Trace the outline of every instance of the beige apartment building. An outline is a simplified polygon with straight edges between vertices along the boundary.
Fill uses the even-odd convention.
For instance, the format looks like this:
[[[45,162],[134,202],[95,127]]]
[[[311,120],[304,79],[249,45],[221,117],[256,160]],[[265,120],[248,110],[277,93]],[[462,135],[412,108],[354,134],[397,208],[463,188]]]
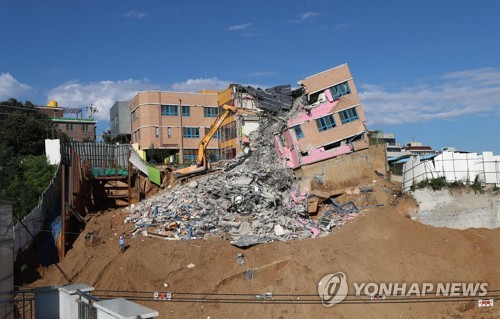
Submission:
[[[368,139],[366,135],[365,117],[355,84],[347,64],[344,64],[316,74],[299,81],[299,85],[303,86],[304,94],[293,103],[298,106],[298,110],[288,122],[288,129],[276,138],[275,145],[280,157],[287,161],[287,165],[291,168],[297,168],[341,155],[368,148]]]
[[[147,150],[152,148],[164,150],[166,157],[170,159],[174,158],[179,163],[189,163],[196,159],[199,143],[209,130],[219,112],[218,101],[218,91],[203,91],[199,93],[160,91],[141,91],[130,101],[131,123],[131,135],[132,143],[138,143],[141,150]],[[210,160],[215,161],[219,159],[219,138],[217,133],[212,139],[207,148],[207,155]]]

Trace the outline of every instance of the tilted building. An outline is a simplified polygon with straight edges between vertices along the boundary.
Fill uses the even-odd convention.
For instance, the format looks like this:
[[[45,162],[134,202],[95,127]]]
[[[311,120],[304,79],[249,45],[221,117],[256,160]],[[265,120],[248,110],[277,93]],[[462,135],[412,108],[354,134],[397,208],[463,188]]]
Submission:
[[[355,151],[367,148],[369,143],[366,134],[365,116],[355,85],[347,64],[339,66],[311,76],[299,82],[303,90],[303,94],[295,99],[293,109],[295,113],[288,122],[288,128],[280,134],[276,134],[275,147],[281,158],[287,161],[287,165],[291,168],[296,168]]]

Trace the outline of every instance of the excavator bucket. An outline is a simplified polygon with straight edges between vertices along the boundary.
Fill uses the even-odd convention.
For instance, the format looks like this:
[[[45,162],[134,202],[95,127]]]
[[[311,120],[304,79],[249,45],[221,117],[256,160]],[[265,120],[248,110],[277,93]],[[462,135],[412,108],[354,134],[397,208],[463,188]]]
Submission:
[[[185,177],[203,172],[207,170],[207,168],[203,166],[192,165],[181,169],[179,169],[173,172],[174,178],[180,178]]]

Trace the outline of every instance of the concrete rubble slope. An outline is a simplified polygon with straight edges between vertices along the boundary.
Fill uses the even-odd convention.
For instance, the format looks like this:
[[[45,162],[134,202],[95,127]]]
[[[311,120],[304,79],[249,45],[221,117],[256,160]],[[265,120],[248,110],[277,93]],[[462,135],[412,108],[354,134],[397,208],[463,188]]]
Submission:
[[[352,205],[349,210],[328,211],[318,222],[309,218],[307,196],[299,188],[295,188],[293,171],[289,169],[278,160],[272,141],[273,132],[279,130],[282,123],[279,118],[266,117],[261,121],[260,132],[253,134],[251,141],[252,153],[237,158],[227,164],[222,172],[194,180],[183,185],[179,185],[130,207],[130,216],[125,220],[136,225],[131,235],[136,236],[141,233],[167,239],[199,239],[213,236],[228,239],[236,246],[245,247],[264,242],[311,238],[327,233],[351,213],[357,213],[357,208]]]

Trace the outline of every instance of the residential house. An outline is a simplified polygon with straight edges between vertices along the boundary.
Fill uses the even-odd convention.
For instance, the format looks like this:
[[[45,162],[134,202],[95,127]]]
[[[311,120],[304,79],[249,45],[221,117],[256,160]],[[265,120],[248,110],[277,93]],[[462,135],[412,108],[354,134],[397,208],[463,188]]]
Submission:
[[[56,127],[57,131],[52,132],[52,138],[59,138],[58,131],[65,133],[69,138],[75,141],[85,142],[86,141],[95,141],[96,137],[96,126],[97,122],[92,117],[88,118],[82,118],[82,108],[75,108],[59,107],[57,101],[52,100],[45,106],[37,106],[38,111],[50,117]],[[66,116],[71,113],[74,116]]]
[[[433,147],[427,146],[423,146],[421,142],[410,142],[405,145],[402,149],[404,152],[414,155],[419,155],[436,154],[436,151],[431,148]]]

